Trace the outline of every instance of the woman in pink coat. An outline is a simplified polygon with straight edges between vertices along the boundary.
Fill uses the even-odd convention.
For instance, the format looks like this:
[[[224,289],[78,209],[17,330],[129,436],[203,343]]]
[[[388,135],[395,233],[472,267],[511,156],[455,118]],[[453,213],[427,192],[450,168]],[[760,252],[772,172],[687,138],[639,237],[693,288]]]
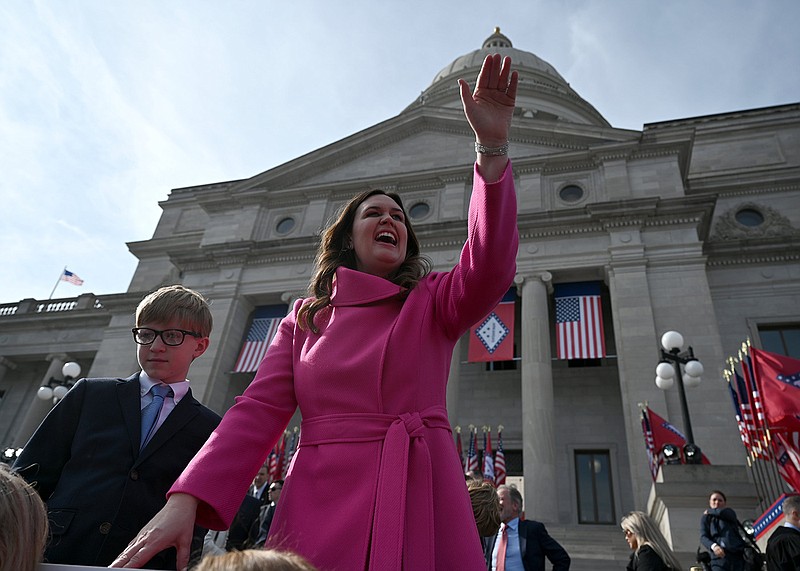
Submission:
[[[470,326],[492,309],[512,283],[517,249],[516,198],[506,149],[518,82],[509,58],[487,56],[472,94],[464,80],[459,81],[465,115],[475,133],[477,155],[466,242],[457,265],[448,273],[429,272],[398,195],[373,190],[353,198],[323,235],[310,288],[313,297],[298,302],[283,321],[253,381],[171,489],[168,502],[111,566],[138,567],[167,546],[177,546],[179,564],[187,564],[193,522],[214,529],[227,529],[250,482],[299,405],[303,417],[300,444],[288,472],[266,545],[300,553],[323,571],[384,570],[485,570],[485,565],[469,499],[446,413],[446,384],[454,345]]]

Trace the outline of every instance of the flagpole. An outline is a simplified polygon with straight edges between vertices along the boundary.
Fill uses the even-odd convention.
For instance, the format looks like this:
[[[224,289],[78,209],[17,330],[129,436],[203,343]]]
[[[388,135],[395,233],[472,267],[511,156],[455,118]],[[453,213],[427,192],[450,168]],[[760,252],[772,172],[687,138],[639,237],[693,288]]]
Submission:
[[[67,268],[66,265],[60,274],[59,277],[54,286],[53,290],[52,290],[50,295],[48,298],[48,300],[52,299],[54,293],[61,280],[61,279],[64,275],[64,271],[65,272]]]

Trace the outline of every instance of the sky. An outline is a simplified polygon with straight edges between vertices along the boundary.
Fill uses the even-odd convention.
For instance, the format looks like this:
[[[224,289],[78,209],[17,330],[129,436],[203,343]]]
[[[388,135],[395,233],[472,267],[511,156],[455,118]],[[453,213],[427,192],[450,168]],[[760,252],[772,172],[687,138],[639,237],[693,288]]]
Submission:
[[[151,238],[161,213],[159,205],[174,188],[248,178],[400,114],[453,59],[479,48],[496,26],[521,50],[532,52],[549,63],[615,127],[638,130],[648,123],[800,102],[800,3],[795,0],[509,0],[505,2],[388,0],[297,0],[290,2],[243,0],[3,0],[0,4],[0,270],[0,303],[126,292],[138,262],[125,243]],[[65,267],[85,281],[81,287],[58,280]]]

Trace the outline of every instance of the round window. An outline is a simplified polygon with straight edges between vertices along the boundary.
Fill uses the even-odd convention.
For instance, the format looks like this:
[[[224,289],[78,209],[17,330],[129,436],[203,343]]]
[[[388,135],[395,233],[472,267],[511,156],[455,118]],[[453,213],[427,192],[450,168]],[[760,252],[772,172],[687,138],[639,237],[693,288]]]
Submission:
[[[291,217],[285,217],[278,222],[276,226],[276,230],[278,234],[287,234],[293,230],[295,226],[295,220]]]
[[[427,203],[423,202],[418,202],[413,205],[409,210],[409,215],[411,218],[416,220],[424,218],[430,213],[430,207]]]
[[[584,192],[582,188],[576,185],[568,185],[559,190],[559,196],[562,201],[569,203],[573,203],[577,202],[583,198]]]
[[[736,221],[741,224],[748,227],[757,227],[764,223],[764,217],[760,212],[752,208],[745,208],[738,211],[735,216]]]

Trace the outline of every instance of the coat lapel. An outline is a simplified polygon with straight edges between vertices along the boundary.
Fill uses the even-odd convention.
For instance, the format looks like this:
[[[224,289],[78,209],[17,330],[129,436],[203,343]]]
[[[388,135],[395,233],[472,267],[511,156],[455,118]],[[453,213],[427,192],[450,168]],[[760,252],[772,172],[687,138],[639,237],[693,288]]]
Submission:
[[[119,406],[123,417],[125,426],[128,434],[132,457],[138,457],[141,437],[141,398],[140,393],[139,372],[130,377],[121,381],[117,386]]]

